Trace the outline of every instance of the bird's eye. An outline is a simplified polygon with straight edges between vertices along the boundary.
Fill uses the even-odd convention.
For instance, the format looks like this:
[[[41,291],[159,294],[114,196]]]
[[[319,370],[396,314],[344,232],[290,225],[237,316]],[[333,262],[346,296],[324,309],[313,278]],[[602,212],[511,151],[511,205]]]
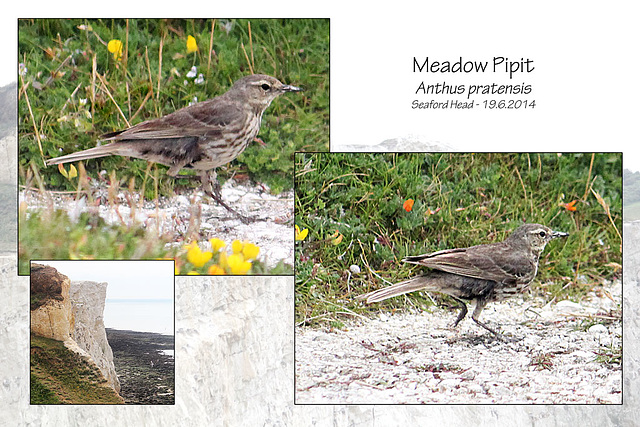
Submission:
[[[269,84],[265,83],[264,82],[261,86],[262,89],[266,91],[267,91],[271,88]]]
[[[544,231],[540,231],[540,234],[539,232],[540,237],[544,238],[546,236],[546,232]]]

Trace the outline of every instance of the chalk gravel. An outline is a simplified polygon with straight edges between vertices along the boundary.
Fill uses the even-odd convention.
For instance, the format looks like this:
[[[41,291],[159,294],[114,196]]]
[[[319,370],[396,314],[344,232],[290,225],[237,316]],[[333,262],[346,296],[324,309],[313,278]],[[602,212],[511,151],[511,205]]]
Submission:
[[[160,197],[157,207],[155,201],[143,201],[142,208],[138,206],[138,193],[131,195],[120,191],[116,196],[115,207],[108,202],[108,189],[104,182],[93,183],[92,191],[95,201],[93,205],[89,205],[86,198],[76,199],[74,194],[62,194],[51,192],[44,195],[36,191],[21,191],[19,197],[21,205],[26,205],[28,213],[44,209],[63,209],[74,219],[84,212],[96,212],[109,224],[131,225],[138,224],[159,234],[167,234],[173,237],[174,241],[173,245],[182,245],[194,235],[198,235],[203,248],[207,250],[208,240],[216,236],[229,244],[235,239],[246,240],[258,245],[261,250],[258,259],[268,267],[273,267],[281,260],[293,266],[294,241],[293,220],[293,195],[292,191],[274,195],[269,194],[269,189],[263,185],[250,186],[228,179],[222,187],[223,200],[232,208],[247,216],[258,219],[254,222],[245,224],[198,190],[187,190],[170,198]]]
[[[297,326],[295,335],[296,385],[295,404],[488,404],[501,403],[524,404],[621,404],[622,372],[619,365],[611,365],[595,360],[598,354],[620,348],[622,329],[620,312],[622,285],[618,282],[606,286],[606,293],[592,294],[580,304],[566,301],[544,305],[540,300],[513,300],[488,304],[480,318],[491,325],[499,325],[502,332],[519,340],[515,342],[501,342],[473,322],[469,316],[454,329],[450,326],[458,312],[434,308],[431,313],[421,311],[389,314],[382,311],[376,318],[353,320],[341,331]]]

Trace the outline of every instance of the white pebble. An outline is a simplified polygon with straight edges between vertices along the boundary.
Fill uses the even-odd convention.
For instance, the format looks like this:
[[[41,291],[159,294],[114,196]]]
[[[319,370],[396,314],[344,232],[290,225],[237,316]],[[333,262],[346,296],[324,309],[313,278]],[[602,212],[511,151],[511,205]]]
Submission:
[[[574,312],[578,312],[582,310],[582,306],[579,304],[568,300],[565,300],[561,301],[556,304],[556,308],[558,311],[567,313]]]
[[[606,333],[608,332],[606,327],[604,325],[600,324],[596,324],[596,325],[591,326],[588,331],[592,334],[597,334]]]

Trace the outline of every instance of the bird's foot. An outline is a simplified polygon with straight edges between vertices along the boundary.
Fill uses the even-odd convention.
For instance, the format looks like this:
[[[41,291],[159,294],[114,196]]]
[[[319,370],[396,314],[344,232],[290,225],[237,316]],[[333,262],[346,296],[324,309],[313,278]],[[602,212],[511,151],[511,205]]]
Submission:
[[[205,194],[212,198],[221,206],[236,217],[244,224],[249,224],[258,221],[267,221],[265,219],[250,217],[243,215],[226,204],[222,198],[221,189],[220,185],[214,172],[205,173],[201,176],[202,184],[202,188]]]
[[[521,341],[523,339],[522,337],[518,337],[508,336],[501,333],[500,334],[496,334],[495,337],[499,340],[503,342],[509,343],[513,343]]]
[[[519,341],[523,339],[523,338],[508,336],[490,327],[486,324],[477,320],[478,319],[473,319],[476,323],[477,324],[493,334],[497,339],[503,342],[511,342],[511,343]]]
[[[261,220],[258,218],[246,216],[240,213],[229,206],[223,201],[221,197],[217,196],[213,193],[207,194],[214,199],[218,204],[224,208],[238,219],[244,224],[249,224]]]

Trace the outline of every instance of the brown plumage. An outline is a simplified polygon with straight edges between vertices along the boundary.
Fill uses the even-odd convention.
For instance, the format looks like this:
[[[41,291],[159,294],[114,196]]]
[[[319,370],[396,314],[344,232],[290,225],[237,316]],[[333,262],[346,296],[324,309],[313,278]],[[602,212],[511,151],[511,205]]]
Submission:
[[[237,157],[257,135],[259,131],[263,112],[275,98],[284,93],[301,91],[301,88],[283,84],[275,78],[267,75],[255,74],[240,79],[225,93],[215,98],[188,106],[160,118],[146,121],[124,130],[106,134],[101,137],[101,141],[113,141],[108,144],[48,160],[49,165],[114,155],[128,156],[147,160],[169,166],[168,175],[176,176],[181,169],[192,168],[199,171],[203,186],[203,190],[225,208],[245,221],[249,220],[226,205],[221,198],[219,184],[216,178],[215,168],[228,163]]]
[[[357,297],[369,303],[378,302],[399,295],[420,290],[435,291],[449,295],[461,303],[461,311],[454,324],[454,328],[467,315],[467,308],[463,300],[476,300],[476,305],[471,318],[479,325],[498,336],[492,328],[479,321],[480,314],[488,302],[497,301],[520,293],[530,284],[537,274],[539,257],[548,242],[555,238],[568,236],[568,233],[552,231],[549,227],[538,224],[525,224],[516,229],[503,242],[440,251],[429,254],[406,257],[403,261],[431,268],[430,272],[373,292]]]

